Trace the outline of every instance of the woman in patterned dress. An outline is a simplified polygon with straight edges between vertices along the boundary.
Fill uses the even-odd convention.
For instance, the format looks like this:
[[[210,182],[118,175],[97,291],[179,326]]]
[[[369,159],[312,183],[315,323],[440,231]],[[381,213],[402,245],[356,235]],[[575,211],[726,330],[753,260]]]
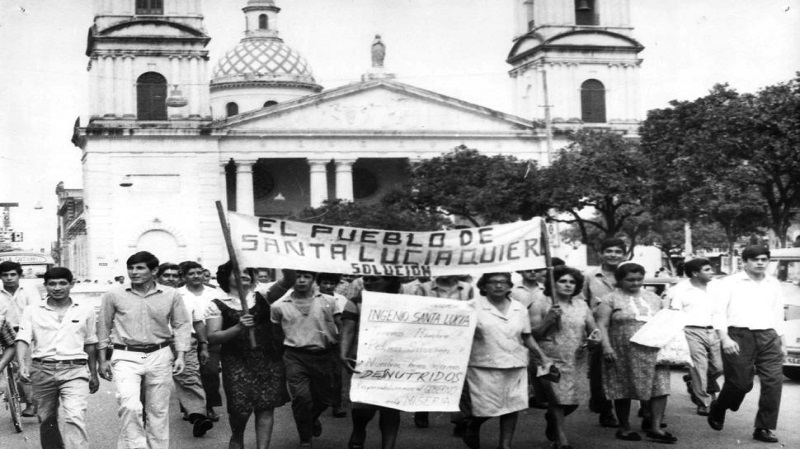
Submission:
[[[509,295],[512,288],[511,273],[485,273],[477,283],[481,296],[469,302],[477,311],[477,322],[467,369],[466,384],[467,394],[462,398],[464,411],[470,416],[463,439],[470,449],[480,449],[480,426],[492,417],[500,417],[499,448],[510,449],[518,417],[518,411],[528,408],[528,393],[527,366],[529,362],[529,351],[536,352],[542,365],[548,363],[549,359],[541,350],[531,335],[530,322],[526,308],[519,302],[511,299]]]
[[[587,402],[589,397],[588,381],[586,375],[588,368],[588,355],[587,344],[598,344],[598,340],[586,340],[597,327],[594,318],[586,302],[574,297],[582,292],[584,278],[580,271],[566,266],[554,267],[553,274],[556,288],[552,287],[549,275],[546,280],[544,294],[556,301],[540,301],[533,304],[530,312],[532,333],[544,353],[551,358],[561,374],[559,382],[555,383],[539,378],[536,379],[546,396],[548,403],[548,410],[545,415],[547,423],[545,434],[549,441],[553,441],[553,448],[565,449],[570,447],[564,428],[564,418],[576,410],[579,404]]]
[[[641,435],[631,430],[629,419],[631,400],[647,401],[651,422],[646,434],[651,440],[673,444],[678,439],[661,428],[670,388],[669,366],[656,365],[658,349],[631,343],[630,338],[665,305],[657,295],[642,288],[645,271],[642,266],[629,261],[618,266],[615,274],[618,289],[600,298],[595,315],[602,337],[603,357],[603,386],[608,399],[613,400],[620,427],[616,434],[617,439],[632,441],[641,440]]]
[[[222,376],[232,434],[230,440],[229,449],[244,448],[244,431],[251,414],[255,413],[256,442],[259,449],[268,449],[273,427],[273,410],[289,401],[280,348],[272,337],[270,317],[270,304],[284,295],[294,282],[292,272],[285,270],[283,279],[270,287],[266,297],[252,291],[255,269],[247,268],[241,274],[241,282],[248,293],[246,298],[249,309],[243,313],[238,292],[235,287],[235,275],[229,262],[218,267],[217,278],[220,288],[228,294],[228,298],[215,300],[207,319],[208,339],[210,344],[221,344],[221,356]],[[250,344],[249,335],[251,328],[254,333],[257,346],[253,349]]]

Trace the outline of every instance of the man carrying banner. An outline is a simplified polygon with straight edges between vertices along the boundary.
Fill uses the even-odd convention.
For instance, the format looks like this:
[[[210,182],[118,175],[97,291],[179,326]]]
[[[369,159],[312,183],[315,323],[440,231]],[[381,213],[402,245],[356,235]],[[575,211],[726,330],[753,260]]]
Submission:
[[[293,290],[271,306],[271,321],[277,325],[273,326],[276,340],[283,343],[285,350],[283,357],[286,371],[286,378],[292,402],[292,409],[300,440],[300,447],[311,447],[312,436],[320,436],[323,429],[318,418],[327,407],[335,404],[335,396],[341,394],[335,387],[334,371],[340,368],[336,360],[341,324],[341,312],[335,298],[321,293],[314,293],[315,273],[297,270]]]

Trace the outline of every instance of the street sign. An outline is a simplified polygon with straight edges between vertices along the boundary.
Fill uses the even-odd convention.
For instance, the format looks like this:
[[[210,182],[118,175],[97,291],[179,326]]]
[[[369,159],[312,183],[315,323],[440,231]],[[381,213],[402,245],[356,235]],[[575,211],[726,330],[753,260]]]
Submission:
[[[12,242],[18,243],[22,243],[23,241],[23,233],[21,232],[13,232],[12,235]]]
[[[23,242],[23,234],[24,233],[20,232],[0,231],[0,243],[6,243],[10,242],[19,243]]]

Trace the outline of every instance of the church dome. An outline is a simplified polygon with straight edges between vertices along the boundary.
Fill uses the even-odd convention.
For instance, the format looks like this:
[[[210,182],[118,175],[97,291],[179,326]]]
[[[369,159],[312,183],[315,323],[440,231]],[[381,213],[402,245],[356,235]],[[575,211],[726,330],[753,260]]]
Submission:
[[[280,38],[258,39],[250,39],[246,38],[222,57],[213,70],[212,85],[242,82],[253,83],[281,83],[316,84],[310,66],[301,54],[287,45]]]

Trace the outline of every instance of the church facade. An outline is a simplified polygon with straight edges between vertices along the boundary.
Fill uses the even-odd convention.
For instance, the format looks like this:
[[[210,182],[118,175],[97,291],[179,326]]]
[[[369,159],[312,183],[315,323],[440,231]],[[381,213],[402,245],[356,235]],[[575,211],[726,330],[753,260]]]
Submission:
[[[220,200],[227,209],[262,216],[282,216],[329,199],[372,202],[403,180],[407,164],[446,153],[458,145],[547,163],[549,152],[566,144],[566,132],[585,126],[613,129],[635,138],[638,119],[635,74],[640,62],[635,55],[643,48],[631,38],[627,15],[615,11],[627,9],[627,0],[600,0],[579,2],[518,0],[519,31],[507,60],[517,96],[517,115],[501,112],[400,82],[384,68],[380,37],[373,44],[373,66],[359,81],[325,90],[315,79],[309,61],[283,41],[276,26],[280,9],[273,0],[242,0],[246,26],[241,42],[216,61],[209,61],[200,0],[122,0],[98,2],[86,49],[90,64],[90,119],[84,126],[77,126],[73,141],[83,150],[83,211],[74,221],[83,230],[79,278],[108,279],[124,273],[127,256],[139,250],[150,250],[163,261],[195,260],[210,268],[227,260],[215,203]],[[593,24],[577,24],[585,3],[600,13]]]

